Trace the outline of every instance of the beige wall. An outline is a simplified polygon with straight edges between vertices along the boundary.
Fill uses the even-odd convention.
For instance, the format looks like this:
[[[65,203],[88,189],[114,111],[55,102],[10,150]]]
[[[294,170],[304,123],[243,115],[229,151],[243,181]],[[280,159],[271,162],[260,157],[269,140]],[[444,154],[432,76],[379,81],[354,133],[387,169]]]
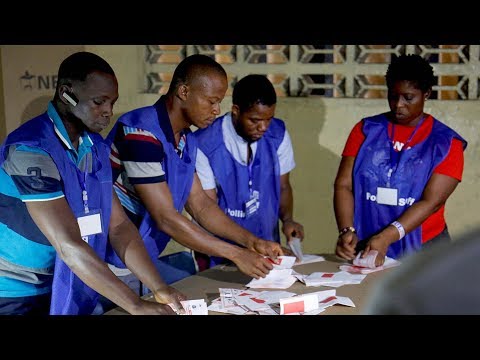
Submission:
[[[306,232],[304,247],[306,252],[331,252],[336,241],[337,233],[333,211],[333,184],[344,143],[353,125],[363,117],[387,110],[387,100],[335,99],[319,98],[279,98],[276,115],[285,120],[292,138],[297,166],[291,175],[295,198],[295,218],[304,224]],[[428,101],[425,110],[453,128],[466,138],[469,144],[465,154],[465,164],[464,179],[447,203],[446,217],[452,236],[457,237],[462,233],[479,225],[480,201],[480,168],[477,164],[480,159],[479,139],[480,131],[478,116],[480,105],[479,101]],[[119,80],[120,97],[115,108],[115,118],[124,112],[136,107],[153,104],[159,96],[142,93],[146,87],[144,72],[144,46],[122,45],[113,46],[85,46],[85,50],[94,52],[105,58],[113,66]],[[228,111],[231,105],[231,98],[227,97],[222,104],[222,112]],[[172,242],[169,251],[182,248]],[[14,81],[20,74],[15,74]],[[4,75],[6,67],[3,63]]]
[[[6,124],[5,113],[4,108],[5,110],[4,99],[4,93],[3,86],[0,86],[0,141],[2,141],[6,135]],[[3,80],[2,61],[2,49],[0,46],[0,84],[3,84]]]
[[[55,90],[58,68],[62,60],[73,52],[83,50],[84,46],[76,45],[71,46],[49,45],[11,45],[2,47],[1,58],[2,64],[3,86],[4,112],[6,133],[10,132],[27,120],[45,111],[46,106],[53,96]]]

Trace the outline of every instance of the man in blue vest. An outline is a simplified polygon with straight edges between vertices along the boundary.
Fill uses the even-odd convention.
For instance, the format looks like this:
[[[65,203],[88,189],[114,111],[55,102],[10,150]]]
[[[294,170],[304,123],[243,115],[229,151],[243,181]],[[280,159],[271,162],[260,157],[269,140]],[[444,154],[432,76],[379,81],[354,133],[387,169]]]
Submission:
[[[248,75],[237,82],[233,90],[231,111],[216,120],[212,126],[195,132],[198,148],[196,163],[196,169],[204,190],[232,220],[261,238],[280,243],[279,226],[279,219],[283,222],[282,230],[288,242],[294,237],[304,239],[304,227],[293,219],[293,196],[288,174],[295,166],[292,146],[290,137],[283,121],[274,117],[276,105],[276,93],[270,81],[264,75]],[[203,254],[196,253],[197,262],[207,268],[226,260],[218,257],[205,258]]]
[[[111,145],[111,159],[115,189],[126,212],[138,228],[152,259],[156,261],[172,237],[186,247],[212,255],[226,257],[235,263],[243,273],[256,278],[265,277],[272,268],[271,264],[264,256],[275,257],[284,253],[279,245],[259,238],[229,219],[221,209],[204,192],[195,170],[197,147],[195,139],[190,129],[191,124],[201,129],[211,125],[220,112],[220,104],[224,97],[228,86],[226,73],[221,65],[208,56],[199,54],[186,57],[175,69],[168,92],[153,105],[133,110],[121,116],[106,139]],[[165,268],[161,262],[157,261],[157,268],[168,283],[177,280],[185,275],[171,272],[171,268]],[[184,207],[197,222],[211,233],[231,240],[235,245],[220,240],[205,231],[182,214]],[[125,267],[115,254],[109,258],[110,263],[119,268]]]
[[[109,125],[114,104],[118,97],[118,84],[113,69],[105,60],[92,53],[78,52],[67,57],[60,65],[56,92],[45,113],[28,121],[10,134],[0,148],[0,314],[29,315],[84,315],[93,313],[100,293],[132,314],[174,314],[172,307],[182,309],[179,301],[186,298],[163,281],[150,259],[137,230],[125,214],[113,189],[108,147],[98,133]],[[139,278],[152,289],[157,302],[143,300],[115,276],[104,261],[107,243]]]

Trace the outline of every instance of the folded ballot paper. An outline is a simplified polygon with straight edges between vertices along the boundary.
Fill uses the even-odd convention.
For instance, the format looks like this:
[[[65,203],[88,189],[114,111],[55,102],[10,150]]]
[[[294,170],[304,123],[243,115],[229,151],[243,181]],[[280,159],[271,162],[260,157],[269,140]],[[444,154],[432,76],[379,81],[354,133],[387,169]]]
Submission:
[[[363,274],[352,274],[345,271],[340,271],[335,273],[329,272],[315,272],[308,275],[303,275],[299,274],[297,277],[300,281],[304,282],[307,287],[313,286],[316,287],[320,286],[337,287],[344,286],[342,285],[360,284],[367,275]]]
[[[368,254],[364,259],[360,258],[362,252],[361,250],[353,261],[353,264],[343,264],[339,266],[340,270],[348,272],[352,274],[368,274],[379,271],[396,266],[400,265],[402,262],[389,257],[385,257],[384,265],[380,266],[375,266],[375,259],[378,254],[377,250],[370,250]]]
[[[315,255],[303,255],[303,261],[299,263],[297,258],[294,256],[279,256],[274,260],[270,258],[266,257],[272,264],[273,268],[265,278],[253,279],[245,286],[252,288],[266,288],[285,289],[290,287],[296,282],[298,273],[295,272],[292,268],[293,266],[305,263],[308,258],[309,262],[324,261],[323,257]]]

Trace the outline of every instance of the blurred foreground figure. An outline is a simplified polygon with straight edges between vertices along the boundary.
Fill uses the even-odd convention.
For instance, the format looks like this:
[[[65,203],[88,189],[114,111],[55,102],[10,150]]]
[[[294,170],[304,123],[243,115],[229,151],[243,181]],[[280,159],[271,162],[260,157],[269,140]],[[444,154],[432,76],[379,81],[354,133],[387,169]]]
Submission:
[[[480,228],[474,231],[464,235],[457,241],[450,243],[437,244],[406,259],[404,263],[385,278],[375,289],[363,313],[370,315],[465,315],[480,314],[480,288],[477,283],[480,276]]]

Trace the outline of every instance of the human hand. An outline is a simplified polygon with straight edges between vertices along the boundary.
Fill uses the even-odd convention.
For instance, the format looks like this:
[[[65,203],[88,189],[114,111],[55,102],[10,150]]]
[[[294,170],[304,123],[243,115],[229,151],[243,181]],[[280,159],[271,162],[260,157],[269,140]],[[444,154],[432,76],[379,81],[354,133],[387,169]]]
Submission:
[[[355,257],[355,249],[358,242],[358,238],[355,232],[349,231],[339,237],[337,241],[336,250],[336,255],[344,259],[349,260],[353,260]]]
[[[379,251],[375,259],[375,266],[381,266],[384,264],[387,251],[389,246],[389,242],[379,235],[376,235],[371,237],[368,241],[366,246],[360,258],[365,258],[368,254],[370,250],[374,250]]]
[[[153,291],[154,298],[157,302],[162,304],[166,304],[170,306],[175,313],[184,313],[184,309],[180,301],[186,300],[187,298],[185,295],[176,289],[170,286],[166,286]]]
[[[250,249],[262,255],[268,256],[274,260],[279,256],[284,255],[283,249],[282,248],[280,244],[273,241],[269,241],[258,238],[253,242],[251,249],[250,247]]]
[[[273,267],[272,263],[265,258],[265,257],[260,255],[256,252],[245,248],[240,248],[238,253],[235,257],[231,259],[237,266],[239,270],[249,276],[256,278],[264,278],[270,271]]]
[[[141,299],[138,304],[133,311],[129,312],[133,315],[174,315],[178,314],[172,309],[172,307],[167,304],[162,304],[154,301]]]
[[[290,249],[283,246],[281,246],[281,248],[285,256],[295,256],[295,255]]]
[[[290,242],[292,238],[296,237],[303,241],[304,235],[304,230],[303,225],[292,220],[288,220],[288,221],[283,222],[282,229],[282,231],[285,236],[287,240],[287,242]]]

